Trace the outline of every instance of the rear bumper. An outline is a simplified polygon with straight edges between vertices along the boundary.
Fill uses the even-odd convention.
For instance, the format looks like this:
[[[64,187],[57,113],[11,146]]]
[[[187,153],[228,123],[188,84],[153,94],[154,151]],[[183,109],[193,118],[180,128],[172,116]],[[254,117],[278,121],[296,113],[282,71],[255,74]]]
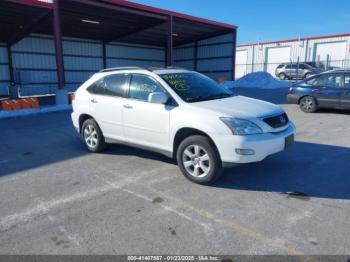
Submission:
[[[79,127],[79,122],[77,114],[73,111],[71,114],[71,117],[73,125],[75,129],[78,133],[80,132]]]
[[[295,129],[294,124],[290,122],[289,127],[282,132],[274,133],[267,133],[256,135],[241,136],[231,135],[221,135],[212,137],[219,151],[222,161],[226,167],[230,163],[238,164],[243,163],[258,162],[262,160],[268,156],[279,152],[284,150],[286,145],[285,139],[291,135],[294,135]],[[237,153],[236,149],[253,150],[254,154],[248,155],[243,155]]]
[[[288,103],[293,104],[298,104],[300,97],[302,96],[298,94],[289,94],[288,93],[287,98]]]

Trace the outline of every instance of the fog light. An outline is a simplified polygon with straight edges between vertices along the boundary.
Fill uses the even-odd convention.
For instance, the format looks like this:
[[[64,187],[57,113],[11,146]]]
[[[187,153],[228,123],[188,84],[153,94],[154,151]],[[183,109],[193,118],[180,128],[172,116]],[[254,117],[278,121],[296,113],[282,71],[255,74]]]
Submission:
[[[235,151],[237,154],[242,155],[254,155],[255,153],[256,152],[252,149],[244,149],[236,148]]]

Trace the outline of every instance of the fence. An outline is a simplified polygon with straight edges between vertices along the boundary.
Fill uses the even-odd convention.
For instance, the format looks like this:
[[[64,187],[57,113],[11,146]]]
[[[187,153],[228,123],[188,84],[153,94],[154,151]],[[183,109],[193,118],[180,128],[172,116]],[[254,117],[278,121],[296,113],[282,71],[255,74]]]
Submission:
[[[282,64],[286,64],[288,68],[286,68],[287,74],[292,74],[291,78],[300,79],[304,77],[303,71],[305,67],[304,65],[306,64],[312,67],[317,69],[317,71],[322,72],[330,70],[339,69],[350,68],[350,59],[338,60],[334,60],[326,59],[328,60],[308,61],[305,62],[296,60],[297,61],[290,61],[270,63],[256,63],[244,64],[236,63],[236,79],[244,76],[247,74],[254,72],[261,72],[261,71],[270,73],[273,77],[278,77],[278,73],[276,76],[276,70],[278,66]]]

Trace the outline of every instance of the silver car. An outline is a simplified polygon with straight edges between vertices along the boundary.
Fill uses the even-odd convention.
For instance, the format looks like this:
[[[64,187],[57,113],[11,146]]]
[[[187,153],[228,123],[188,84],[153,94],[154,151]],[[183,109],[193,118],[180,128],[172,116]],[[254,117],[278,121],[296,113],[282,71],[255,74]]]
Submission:
[[[305,79],[314,74],[322,73],[321,72],[322,70],[318,68],[313,67],[305,63],[284,63],[286,64],[281,64],[276,68],[275,72],[276,78],[277,76],[280,80],[291,79]]]

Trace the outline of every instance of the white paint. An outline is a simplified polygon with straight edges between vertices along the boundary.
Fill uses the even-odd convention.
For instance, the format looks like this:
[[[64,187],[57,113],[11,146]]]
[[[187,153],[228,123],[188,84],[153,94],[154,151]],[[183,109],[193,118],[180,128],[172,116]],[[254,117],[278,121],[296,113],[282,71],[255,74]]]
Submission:
[[[58,228],[60,232],[66,236],[69,241],[73,243],[77,246],[80,246],[80,241],[73,235],[68,232],[64,226],[60,225],[59,224]],[[57,223],[57,221],[53,216],[49,215],[48,218],[52,223]]]
[[[46,214],[53,209],[57,208],[64,205],[83,200],[89,198],[98,196],[110,191],[117,189],[108,185],[107,186],[99,187],[92,190],[76,193],[70,196],[48,201],[44,201],[32,208],[26,210],[22,212],[17,213],[4,217],[0,219],[0,232],[10,229],[13,226],[20,223],[24,223],[29,221],[40,215]]]
[[[290,46],[287,46],[283,47],[270,47],[266,48],[266,61],[265,70],[272,75],[275,76],[275,71],[278,65],[281,63],[289,62],[291,58],[291,48]]]
[[[248,56],[248,50],[237,50],[236,55],[236,69],[235,74],[236,78],[239,78],[247,74],[247,68],[248,60],[247,62]]]

